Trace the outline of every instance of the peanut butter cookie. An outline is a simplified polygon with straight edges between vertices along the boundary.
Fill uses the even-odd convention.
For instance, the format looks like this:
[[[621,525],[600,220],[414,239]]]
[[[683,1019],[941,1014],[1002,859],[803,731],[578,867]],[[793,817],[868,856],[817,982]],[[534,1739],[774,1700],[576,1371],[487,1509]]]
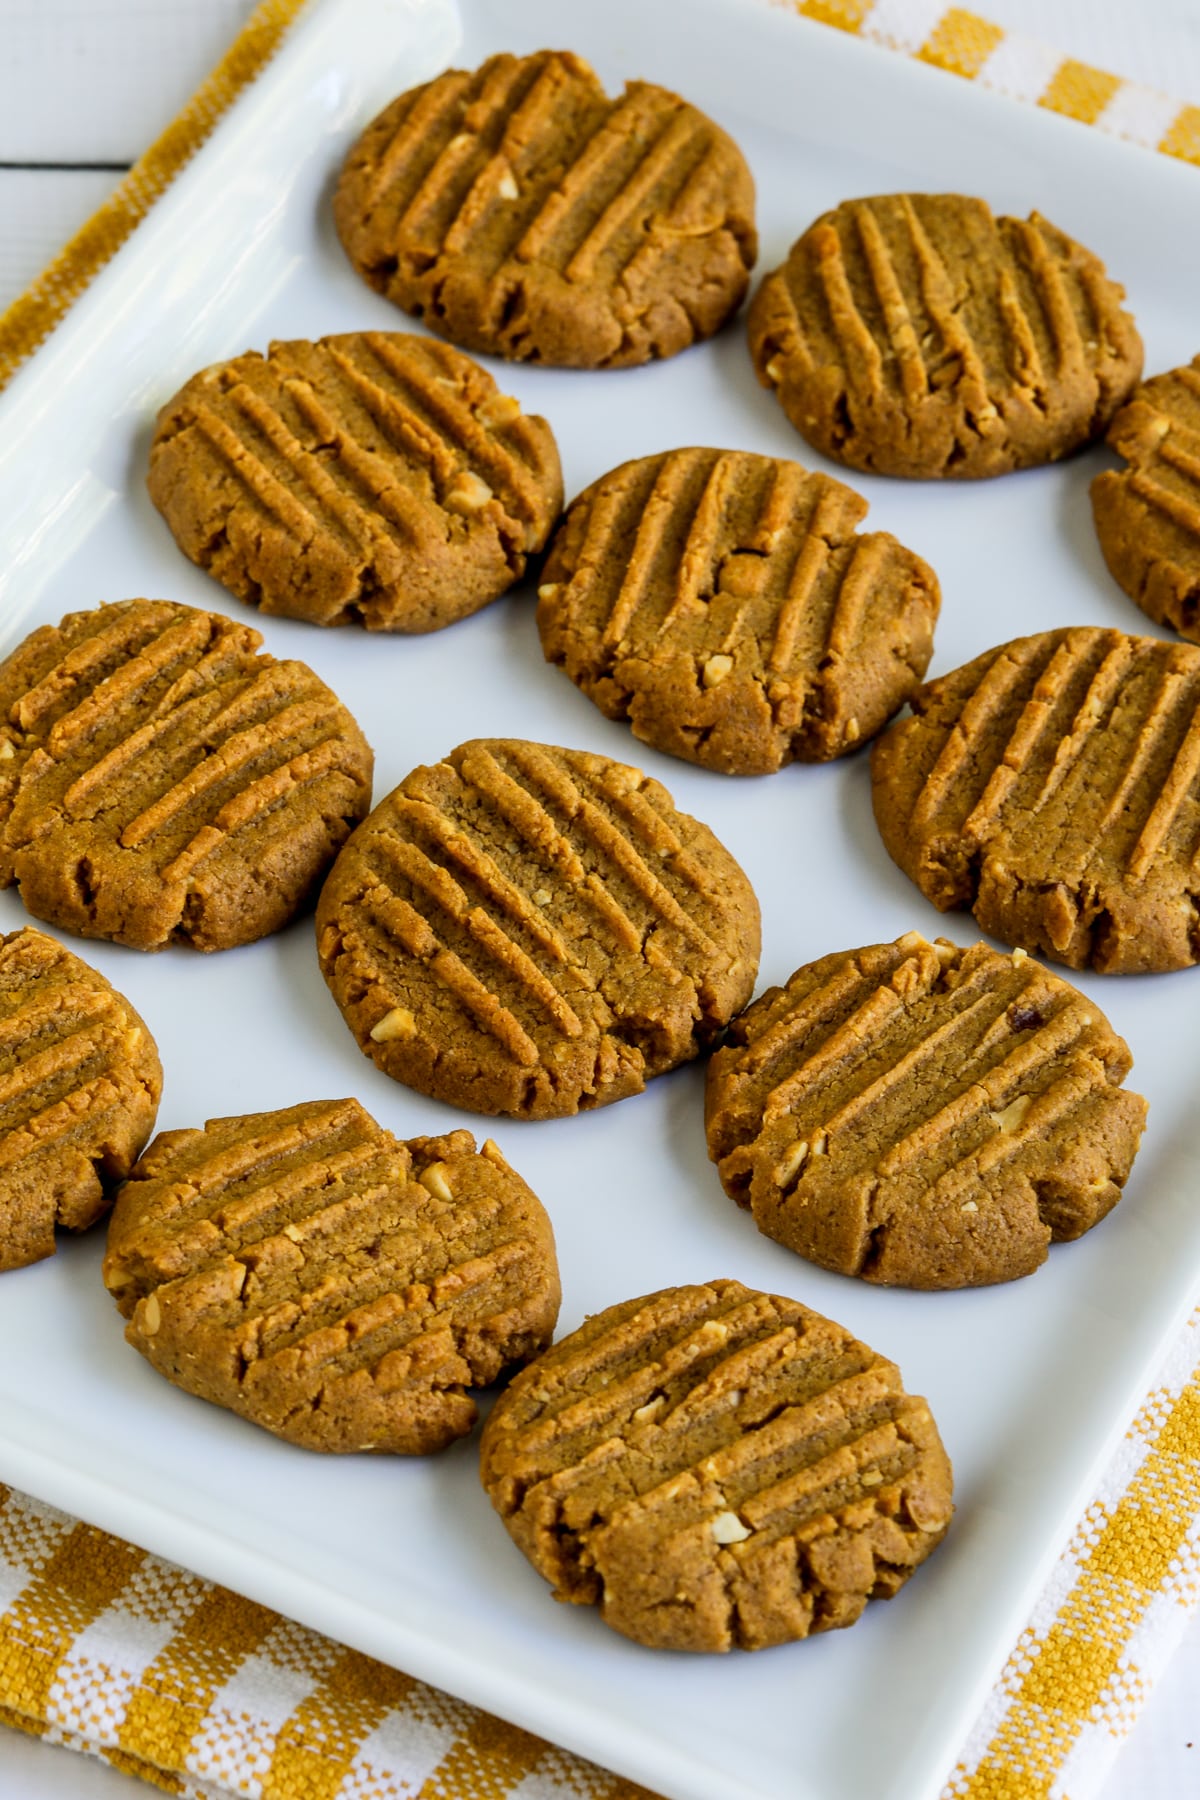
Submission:
[[[911,699],[912,715],[891,726],[872,749],[875,817],[888,852],[937,908],[968,907],[984,931],[1077,969],[1130,973],[1180,969],[1200,961],[1200,648],[1079,626],[1017,639],[926,685]]]
[[[451,71],[398,97],[370,124],[348,155],[334,199],[334,219],[350,262],[370,285],[454,343],[514,359],[582,367],[622,367],[672,355],[715,332],[740,305],[756,253],[753,182],[739,148],[710,119],[670,91],[633,81],[612,101],[587,63],[568,52],[543,51],[529,56],[493,55],[476,72]]]
[[[202,1130],[176,1130],[156,1137],[119,1193],[109,1230],[103,1277],[127,1323],[126,1337],[169,1381],[294,1443],[316,1450],[421,1453],[438,1450],[470,1430],[478,1411],[468,1389],[493,1383],[505,1367],[533,1356],[551,1337],[560,1299],[551,1225],[538,1200],[489,1140],[478,1153],[469,1131],[401,1143],[348,1099],[209,1122]]]
[[[1115,579],[1149,617],[1200,644],[1200,355],[1192,363],[1146,381],[1113,420],[1106,440],[1129,464],[1122,472],[1104,471],[1092,482],[1091,493],[1096,529],[1105,560]]]
[[[29,912],[67,930],[151,951],[179,941],[209,952],[252,941],[283,925],[305,904],[352,826],[369,809],[372,753],[348,711],[306,665],[259,653],[260,633],[224,617],[165,601],[133,600],[68,615],[59,625],[36,629],[0,666],[0,886],[16,885]]]
[[[544,652],[611,718],[629,720],[635,735],[661,750],[728,774],[764,774],[795,760],[824,762],[872,737],[918,685],[929,661],[941,593],[931,568],[887,533],[856,535],[868,503],[842,483],[788,461],[713,449],[684,449],[628,462],[590,486],[573,502],[552,544],[539,589],[538,621]]]
[[[594,754],[511,740],[475,740],[411,774],[374,811],[343,849],[321,894],[316,921],[322,971],[360,1047],[385,1073],[417,1090],[475,1112],[539,1118],[571,1114],[640,1092],[647,1080],[694,1056],[709,1043],[752,992],[759,952],[759,912],[748,879],[707,827],[675,809],[667,791],[638,770]]]
[[[1143,1130],[1147,1102],[1119,1086],[1132,1065],[1128,1047],[1085,996],[1018,950],[1004,956],[979,943],[968,951],[910,933],[893,943],[829,955],[796,971],[784,988],[771,988],[732,1024],[729,1043],[709,1065],[706,1104],[708,1146],[728,1194],[750,1210],[761,1232],[819,1265],[875,1283],[929,1289],[982,1285],[1028,1275],[1045,1260],[1049,1242],[1077,1238],[1103,1218],[1119,1200]]]
[[[431,632],[476,611],[520,579],[530,554],[541,550],[562,506],[562,482],[557,447],[546,420],[525,414],[471,358],[423,336],[367,332],[271,345],[265,358],[253,351],[196,374],[160,412],[150,454],[148,490],[184,553],[236,595],[262,610],[328,626],[357,621],[371,631]]]
[[[161,1093],[162,1073],[155,1042],[138,1013],[99,973],[41,931],[27,927],[0,938],[0,1271],[23,1266],[54,1254],[56,1225],[81,1231],[104,1213],[117,1183],[125,1178],[152,1129]]]
[[[481,1435],[481,1480],[510,1534],[562,1601],[598,1605],[606,1625],[651,1647],[698,1651],[763,1648],[855,1622],[871,1598],[890,1598],[944,1537],[952,1512],[952,1472],[926,1401],[904,1393],[898,1369],[835,1324],[796,1302],[721,1280],[671,1289],[607,1308],[520,1373],[501,1396]]]
[[[956,195],[900,194],[845,202],[816,221],[793,246],[784,265],[764,278],[749,309],[749,338],[755,368],[800,434],[827,456],[858,469],[905,477],[984,477],[1055,460],[1101,435],[1141,375],[1142,345],[1131,316],[1120,308],[1125,290],[1107,278],[1100,260],[1041,217],[994,217],[984,201]]]

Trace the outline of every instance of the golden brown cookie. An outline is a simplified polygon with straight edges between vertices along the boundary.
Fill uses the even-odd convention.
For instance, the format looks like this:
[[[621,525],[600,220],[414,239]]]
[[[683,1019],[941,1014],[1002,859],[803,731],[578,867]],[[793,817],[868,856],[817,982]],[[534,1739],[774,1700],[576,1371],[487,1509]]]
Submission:
[[[591,485],[573,502],[553,542],[539,588],[538,623],[546,659],[559,665],[609,718],[629,720],[635,735],[659,749],[728,774],[764,774],[795,760],[824,762],[875,734],[919,684],[930,657],[941,592],[932,569],[887,533],[855,534],[868,503],[842,483],[788,461],[735,451],[682,449],[628,462]]]
[[[756,254],[753,181],[737,145],[704,114],[664,88],[633,81],[612,101],[587,63],[569,52],[542,51],[529,56],[494,55],[475,72],[452,70],[398,97],[372,122],[349,153],[334,198],[334,220],[349,259],[364,280],[438,333],[469,349],[557,365],[616,368],[672,355],[716,331],[740,304]]]
[[[696,1055],[751,995],[759,953],[759,908],[745,875],[707,827],[675,809],[667,790],[635,769],[598,755],[513,740],[475,740],[411,774],[373,812],[342,851],[320,897],[316,921],[322,971],[360,1047],[386,1074],[422,1092],[475,1112],[540,1118],[577,1113],[641,1091],[647,1080]]]
[[[423,336],[366,332],[272,344],[265,357],[253,351],[193,376],[160,412],[150,452],[148,490],[184,553],[242,599],[267,612],[331,626],[357,621],[373,631],[426,632],[447,625],[492,601],[523,574],[528,555],[541,550],[562,506],[562,480],[556,443],[545,419],[522,414],[518,402],[500,392],[490,374],[463,354]]]
[[[412,1453],[435,1451],[471,1430],[478,1411],[468,1388],[490,1384],[510,1364],[526,1361],[550,1340],[559,1307],[559,1284],[551,1226],[541,1204],[489,1139],[478,1153],[469,1131],[399,1142],[352,1100],[302,1104],[278,1111],[210,1121],[203,1129],[163,1132],[151,1144],[120,1191],[109,1229],[103,1277],[127,1323],[126,1339],[173,1383],[307,1449]]]
[[[823,1267],[879,1284],[931,1289],[983,1285],[1028,1275],[1045,1260],[1050,1242],[1077,1238],[1101,1220],[1119,1200],[1145,1123],[1146,1101],[1119,1086],[1131,1067],[1129,1049],[1090,1001],[1019,950],[1005,956],[980,943],[966,950],[910,932],[895,942],[824,956],[763,995],[732,1024],[729,1044],[709,1064],[706,1099],[707,1146],[728,1194],[750,1210],[761,1232]]]
[[[252,941],[282,926],[304,905],[353,825],[370,808],[371,752],[350,714],[304,664],[259,653],[260,633],[224,617],[165,601],[132,600],[74,614],[32,633],[0,666],[0,886],[16,885],[29,912],[69,931],[149,950],[184,941],[206,952]]]
[[[1200,644],[1200,355],[1192,363],[1153,378],[1142,384],[1113,420],[1106,440],[1129,464],[1120,472],[1104,471],[1092,482],[1091,493],[1096,530],[1107,565],[1117,582],[1151,618]]]
[[[952,1514],[951,1468],[925,1400],[904,1393],[898,1370],[837,1325],[794,1301],[721,1281],[671,1289],[607,1308],[520,1373],[501,1396],[480,1438],[482,1483],[519,1547],[564,1601],[599,1605],[605,1624],[651,1647],[699,1651],[762,1648],[855,1622],[870,1598],[890,1598],[943,1538]]]
[[[912,698],[912,715],[891,726],[872,749],[875,817],[889,854],[939,910],[967,907],[984,931],[1077,969],[1120,974],[1175,969],[1200,961],[1200,649],[1091,627],[1074,627],[1017,639],[926,685]]]
[[[1125,290],[1107,278],[1100,260],[1041,217],[994,217],[984,201],[956,195],[899,194],[845,202],[816,221],[793,246],[784,265],[764,278],[748,311],[751,354],[761,382],[775,390],[790,421],[808,441],[831,458],[862,470],[907,477],[984,477],[1057,459],[1101,434],[1140,376],[1143,348],[1131,316],[1120,308]]]
[[[162,1070],[153,1037],[136,1011],[102,975],[44,933],[26,927],[0,938],[0,1271],[23,1266],[54,1254],[56,1225],[81,1231],[106,1211],[115,1184],[124,1179],[153,1128],[162,1086]]]

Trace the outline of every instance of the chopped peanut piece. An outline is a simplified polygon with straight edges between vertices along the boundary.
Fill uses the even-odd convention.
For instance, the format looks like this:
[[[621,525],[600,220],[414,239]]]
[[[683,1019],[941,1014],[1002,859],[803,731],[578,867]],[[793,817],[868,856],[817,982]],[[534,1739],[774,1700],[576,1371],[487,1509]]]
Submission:
[[[1032,1095],[1020,1094],[1005,1108],[999,1112],[992,1112],[989,1116],[1000,1131],[1007,1133],[1016,1130],[1022,1122],[1032,1103]]]
[[[505,394],[496,394],[479,407],[477,414],[478,420],[488,428],[495,428],[512,422],[521,415],[520,403],[514,398]]]
[[[418,1177],[421,1184],[436,1198],[446,1203],[452,1201],[453,1193],[447,1178],[447,1165],[443,1162],[437,1162],[428,1166]]]
[[[752,1535],[734,1511],[725,1511],[715,1516],[710,1523],[710,1529],[712,1536],[717,1543],[723,1545],[744,1541]]]
[[[444,504],[447,509],[466,514],[480,511],[493,497],[493,490],[474,471],[462,470],[457,475],[452,485],[445,495]]]
[[[381,1018],[370,1031],[370,1038],[376,1042],[385,1042],[397,1039],[411,1038],[416,1035],[416,1024],[414,1016],[409,1009],[402,1007],[394,1007]]]

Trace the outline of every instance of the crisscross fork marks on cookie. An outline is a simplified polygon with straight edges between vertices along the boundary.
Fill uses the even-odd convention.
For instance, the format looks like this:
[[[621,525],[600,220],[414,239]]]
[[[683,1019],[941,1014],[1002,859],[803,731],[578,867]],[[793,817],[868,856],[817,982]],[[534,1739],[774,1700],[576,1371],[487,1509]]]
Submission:
[[[466,1388],[494,1380],[506,1363],[526,1360],[549,1338],[559,1300],[550,1223],[534,1197],[490,1143],[478,1154],[469,1132],[401,1144],[352,1101],[309,1103],[278,1113],[212,1121],[204,1129],[164,1133],[149,1149],[123,1190],[110,1233],[104,1277],[129,1325],[127,1337],[168,1379],[295,1442],[317,1449],[416,1452],[439,1448],[469,1428],[476,1410]]]
[[[1193,642],[1200,642],[1200,361],[1151,378],[1138,388],[1110,425],[1108,442],[1127,462],[1121,471],[1105,470],[1094,479],[1091,490],[1094,517],[1101,548],[1114,578],[1146,614]]]
[[[913,717],[893,726],[874,747],[875,816],[890,854],[938,907],[970,906],[980,924],[1007,941],[1074,966],[1117,972],[1186,967],[1200,958],[1200,892],[1194,868],[1200,837],[1200,649],[1081,626],[1016,640],[935,681],[913,697]]]
[[[350,260],[364,279],[456,343],[516,358],[580,366],[623,366],[674,353],[715,331],[740,301],[755,251],[752,181],[738,150],[710,120],[670,92],[635,82],[611,102],[587,64],[567,53],[541,52],[524,58],[494,56],[471,76],[453,70],[421,89],[400,96],[370,125],[347,159],[334,202],[335,221]]]
[[[903,476],[986,476],[1060,457],[1103,431],[1141,374],[1141,345],[1131,318],[1120,309],[1124,291],[1108,279],[1097,259],[1036,213],[1027,220],[992,216],[984,203],[961,196],[900,194],[847,202],[817,220],[792,248],[786,263],[763,280],[748,314],[751,349],[761,381],[776,391],[791,422],[816,448],[854,467]]]
[[[330,626],[356,620],[375,630],[426,631],[449,623],[493,599],[522,574],[528,553],[541,548],[561,504],[561,475],[553,435],[543,419],[526,416],[481,367],[448,346],[408,334],[368,332],[271,344],[266,357],[250,352],[195,375],[161,411],[150,455],[149,490],[184,552],[238,595],[263,609]]]
[[[370,800],[371,753],[350,715],[307,667],[258,654],[259,633],[219,616],[169,603],[130,601],[78,614],[36,632],[0,667],[0,717],[9,716],[12,748],[0,789],[0,878],[17,882],[28,910],[68,929],[152,949],[180,939],[209,950],[251,940],[283,924],[301,904]]]
[[[932,1288],[980,1284],[1027,1274],[1044,1260],[1050,1240],[1077,1237],[1104,1217],[1121,1195],[1144,1123],[1145,1101],[1122,1090],[1130,1053],[1089,1000],[1021,952],[1006,958],[980,944],[967,951],[911,933],[894,944],[835,954],[799,969],[784,988],[769,991],[734,1023],[731,1043],[710,1065],[706,1109],[709,1149],[729,1194],[750,1210],[760,1229],[816,1263],[873,1281]]]
[[[895,1369],[837,1326],[791,1301],[718,1280],[626,1302],[592,1318],[511,1384],[487,1424],[481,1444],[482,1480],[514,1539],[563,1600],[598,1604],[607,1624],[649,1645],[698,1650],[759,1647],[854,1622],[870,1597],[893,1594],[942,1537],[950,1515],[950,1471],[925,1403],[905,1395]]]
[[[395,1077],[478,1110],[552,1115],[616,1099],[695,1053],[717,1030],[752,983],[757,957],[757,910],[742,873],[702,825],[674,811],[666,792],[635,769],[587,754],[507,740],[483,740],[462,746],[437,765],[416,770],[377,810],[325,888],[317,915],[322,967],[363,1050]]]
[[[544,651],[608,716],[629,721],[636,735],[669,752],[727,773],[768,773],[793,760],[826,760],[872,736],[917,684],[928,660],[940,597],[933,571],[888,534],[856,535],[867,504],[845,485],[791,463],[740,452],[696,448],[641,459],[613,470],[575,499],[552,545],[539,588],[538,620]]]
[[[155,1041],[136,1012],[101,975],[49,937],[29,927],[0,939],[0,1269],[15,1267],[53,1254],[55,1226],[88,1227],[107,1207],[115,1184],[127,1173],[152,1128],[163,1081]]]

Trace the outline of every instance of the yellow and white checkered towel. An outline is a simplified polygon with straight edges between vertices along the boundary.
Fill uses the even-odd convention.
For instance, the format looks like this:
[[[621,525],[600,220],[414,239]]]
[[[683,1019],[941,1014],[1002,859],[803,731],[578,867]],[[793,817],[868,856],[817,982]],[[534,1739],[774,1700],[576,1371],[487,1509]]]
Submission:
[[[252,1795],[257,1800],[639,1800],[645,1791],[507,1724],[21,1494],[0,1486],[0,1721],[93,1753],[174,1793],[210,1800]],[[1200,1596],[1200,1316],[1198,1311],[1181,1334],[1055,1569],[944,1789],[943,1800],[1081,1800],[1095,1792]]]
[[[208,1800],[250,1795],[262,1800],[637,1800],[643,1789],[0,1484],[0,1722],[93,1754],[172,1793]],[[1095,1792],[1200,1596],[1200,1318],[1198,1311],[1181,1334],[1064,1552],[945,1788],[943,1800],[1080,1800]],[[1104,73],[939,0],[794,0],[794,11],[1183,160],[1200,163],[1200,109]],[[238,92],[263,67],[306,0],[264,0],[212,76],[96,215],[0,321],[0,386],[32,354],[173,179]]]
[[[1200,108],[1078,60],[1033,37],[1005,29],[964,8],[944,5],[943,0],[792,0],[792,10],[804,17],[833,26],[989,88],[1188,162],[1200,163]]]
[[[640,1800],[642,1790],[497,1719],[10,1489],[0,1486],[0,1721],[94,1754],[173,1793],[204,1800],[243,1796],[266,1800],[504,1800],[519,1789],[521,1800]]]

